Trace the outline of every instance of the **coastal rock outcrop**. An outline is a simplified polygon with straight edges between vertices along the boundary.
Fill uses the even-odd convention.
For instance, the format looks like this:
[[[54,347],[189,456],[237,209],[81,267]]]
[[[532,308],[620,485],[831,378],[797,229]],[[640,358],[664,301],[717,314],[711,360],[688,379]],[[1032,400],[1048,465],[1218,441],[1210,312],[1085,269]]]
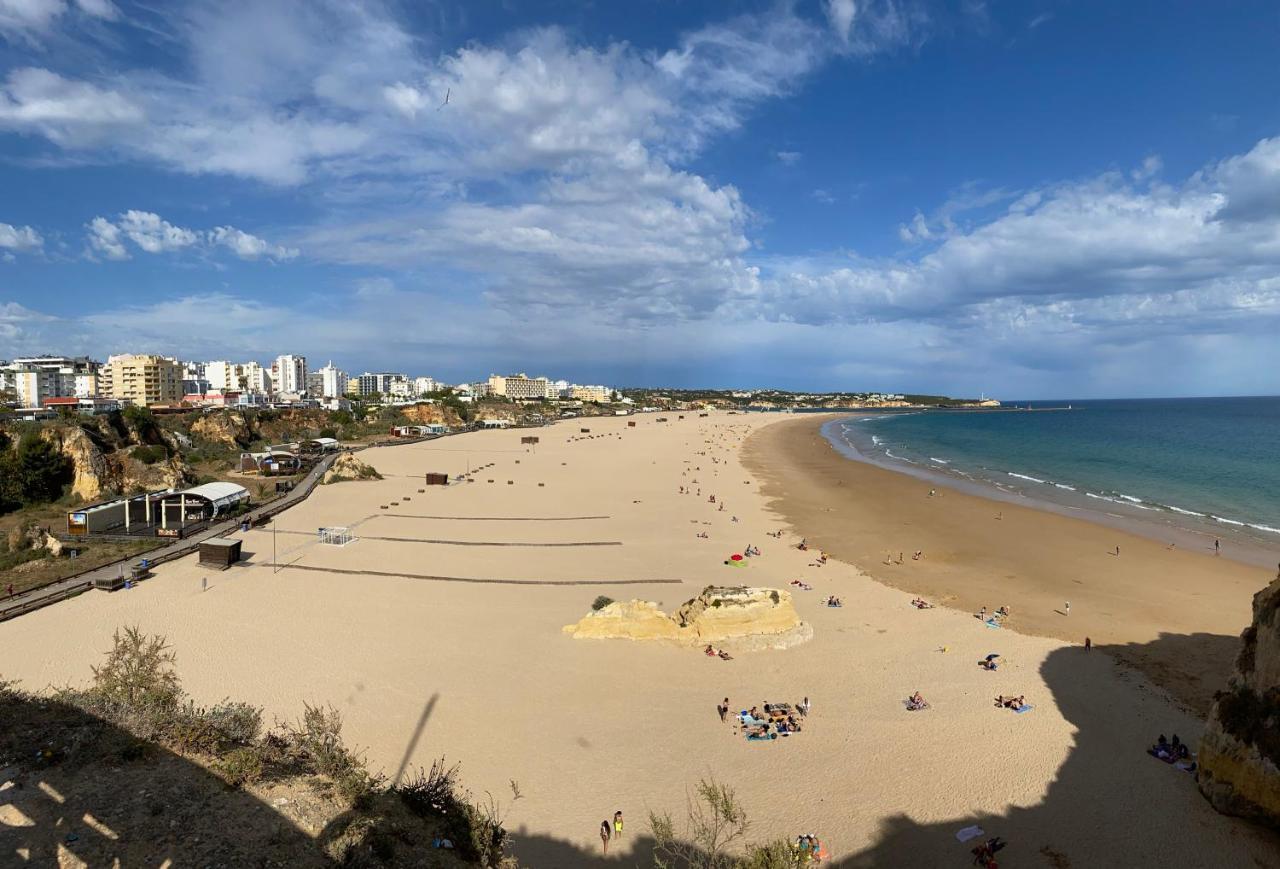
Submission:
[[[1274,581],[1253,598],[1253,623],[1244,631],[1235,673],[1227,689],[1217,693],[1200,746],[1197,776],[1200,790],[1220,813],[1244,817],[1280,828],[1280,574]]]
[[[400,409],[401,413],[409,422],[422,425],[435,424],[441,424],[453,428],[460,427],[464,424],[454,408],[443,404],[431,404],[421,403]]]
[[[202,416],[191,424],[191,433],[205,440],[220,443],[230,447],[247,448],[258,435],[250,421],[243,412],[236,411],[213,412]]]
[[[163,446],[115,444],[99,431],[90,432],[78,425],[45,427],[40,436],[56,446],[72,465],[71,492],[86,502],[111,496],[145,490],[152,491],[168,488],[179,488],[192,484],[195,479],[190,468],[178,454],[169,455]],[[142,461],[138,450],[159,450]]]
[[[812,638],[812,626],[800,620],[789,592],[775,589],[742,586],[730,587],[707,586],[701,594],[682,605],[673,616],[662,612],[655,603],[637,600],[611,603],[587,615],[578,622],[564,627],[564,632],[576,638],[658,640],[694,646],[729,642],[735,651],[790,647]]]
[[[327,484],[346,481],[359,480],[379,480],[383,477],[371,466],[359,460],[352,453],[345,453],[338,458],[324,476],[323,483]]]

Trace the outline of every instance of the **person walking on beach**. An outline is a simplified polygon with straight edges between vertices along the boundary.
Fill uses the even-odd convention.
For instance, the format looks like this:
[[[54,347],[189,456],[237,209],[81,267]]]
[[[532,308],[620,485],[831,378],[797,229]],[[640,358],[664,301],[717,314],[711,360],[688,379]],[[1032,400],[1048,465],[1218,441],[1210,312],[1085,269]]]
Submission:
[[[623,835],[623,830],[624,824],[622,810],[615,811],[613,822],[614,834],[617,838],[621,839]]]
[[[1118,557],[1120,554],[1120,548],[1118,544],[1115,548],[1114,555]]]
[[[1069,601],[1064,603],[1065,611],[1065,615],[1068,616],[1070,615],[1071,606]]]
[[[1214,545],[1215,556],[1220,555],[1220,540],[1215,538]]]
[[[729,707],[729,701],[727,697],[716,707],[721,721],[725,723]]]
[[[1086,636],[1084,646],[1085,651],[1087,652],[1091,651],[1092,644],[1090,637]]]
[[[603,854],[607,856],[607,849],[612,834],[611,831],[611,826],[608,820],[602,821],[600,829],[600,835],[602,843]]]

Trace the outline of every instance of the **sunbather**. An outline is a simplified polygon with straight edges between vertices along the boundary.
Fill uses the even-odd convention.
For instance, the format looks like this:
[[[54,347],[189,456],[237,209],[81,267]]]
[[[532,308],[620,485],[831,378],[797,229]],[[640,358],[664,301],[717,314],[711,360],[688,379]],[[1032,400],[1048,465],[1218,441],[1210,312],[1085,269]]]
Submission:
[[[917,691],[908,698],[907,705],[908,711],[917,711],[928,708],[928,703],[924,699],[921,694]]]

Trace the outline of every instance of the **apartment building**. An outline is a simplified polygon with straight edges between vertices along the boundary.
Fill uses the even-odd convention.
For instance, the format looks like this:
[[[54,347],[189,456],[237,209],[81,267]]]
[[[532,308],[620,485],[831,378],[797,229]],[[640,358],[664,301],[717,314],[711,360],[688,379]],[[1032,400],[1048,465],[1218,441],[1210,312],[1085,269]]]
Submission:
[[[284,393],[301,394],[307,390],[307,365],[305,356],[287,355],[281,355],[276,358],[271,367],[271,379],[276,393]]]
[[[542,399],[559,397],[553,385],[546,377],[530,378],[524,373],[505,376],[490,375],[488,382],[488,393],[496,395],[501,395],[513,400],[530,399]]]
[[[415,396],[420,396],[424,394],[438,391],[442,386],[431,377],[420,376],[415,378],[413,382],[413,390]]]
[[[271,370],[256,362],[237,363],[221,360],[204,363],[205,378],[210,391],[250,393],[258,395],[267,395],[271,393],[273,380]]]
[[[173,359],[156,355],[138,354],[110,356],[100,372],[99,383],[103,396],[140,406],[179,403],[183,397],[183,366]]]
[[[92,398],[99,394],[99,363],[87,357],[36,356],[17,358],[6,364],[0,364],[0,390],[9,390],[15,394],[20,405],[26,407],[39,407],[49,398],[77,397]]]
[[[392,384],[398,380],[407,380],[405,374],[392,372],[383,372],[373,373],[367,372],[355,378],[351,378],[347,391],[363,397],[375,394],[384,395],[390,395],[392,391]]]
[[[612,390],[608,387],[600,385],[583,385],[573,384],[568,388],[566,397],[579,401],[592,402],[609,402],[612,398]]]

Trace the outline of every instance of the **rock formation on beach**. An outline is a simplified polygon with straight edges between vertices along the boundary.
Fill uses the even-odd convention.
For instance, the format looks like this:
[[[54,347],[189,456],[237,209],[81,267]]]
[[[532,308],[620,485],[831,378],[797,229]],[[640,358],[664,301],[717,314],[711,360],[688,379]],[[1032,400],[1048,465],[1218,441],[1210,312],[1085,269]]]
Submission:
[[[1253,623],[1244,631],[1235,673],[1227,689],[1217,694],[1200,747],[1198,775],[1199,788],[1218,811],[1267,823],[1280,828],[1280,575],[1253,598]]]
[[[637,600],[611,603],[583,617],[579,622],[565,627],[563,631],[576,638],[607,639],[661,640],[687,645],[718,645],[729,641],[735,651],[790,647],[812,638],[812,626],[800,620],[789,592],[768,588],[707,586],[699,596],[688,601],[672,616],[662,612],[655,603]]]
[[[178,450],[179,444],[164,432],[142,433],[123,425],[112,426],[105,416],[74,424],[55,425],[42,429],[40,436],[56,446],[72,465],[71,492],[86,501],[135,491],[179,488],[192,484],[196,478]]]
[[[383,478],[374,468],[358,459],[352,453],[345,453],[338,458],[324,476],[323,483],[327,484],[345,481],[358,480],[378,480]]]

